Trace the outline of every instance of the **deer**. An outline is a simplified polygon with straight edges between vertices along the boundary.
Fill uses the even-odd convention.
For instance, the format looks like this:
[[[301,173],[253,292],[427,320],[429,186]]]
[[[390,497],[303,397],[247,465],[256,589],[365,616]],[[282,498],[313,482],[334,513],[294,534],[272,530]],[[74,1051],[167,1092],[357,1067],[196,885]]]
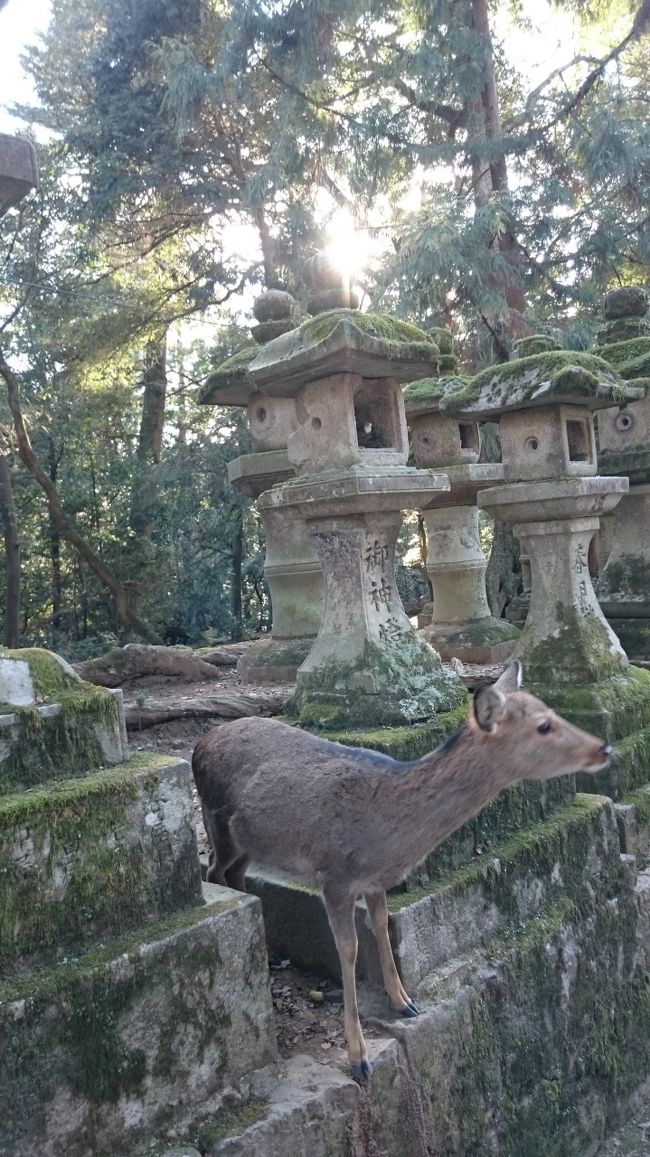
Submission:
[[[345,1036],[352,1075],[362,1085],[372,1072],[359,1017],[356,990],[357,936],[353,909],[362,894],[376,938],[384,986],[393,1009],[410,1019],[421,1012],[400,981],[389,938],[386,890],[398,886],[443,841],[505,789],[522,780],[544,780],[571,773],[601,771],[610,763],[611,746],[566,721],[533,695],[521,690],[522,667],[514,660],[495,683],[476,688],[466,723],[437,749],[411,762],[401,762],[375,750],[342,745],[274,719],[246,718],[221,725],[202,736],[193,753],[192,765],[210,848],[207,880],[245,892],[245,874],[249,863],[283,873],[320,889],[340,960],[343,990]]]

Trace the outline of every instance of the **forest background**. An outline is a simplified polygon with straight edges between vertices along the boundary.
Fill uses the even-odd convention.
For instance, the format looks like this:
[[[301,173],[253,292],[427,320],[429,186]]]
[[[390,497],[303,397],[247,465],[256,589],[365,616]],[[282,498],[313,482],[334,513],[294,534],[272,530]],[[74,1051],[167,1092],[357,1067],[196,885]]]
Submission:
[[[0,583],[5,643],[48,645],[76,659],[105,650],[116,638],[193,643],[242,638],[272,625],[263,574],[264,534],[253,506],[227,484],[226,462],[248,449],[246,413],[196,405],[197,388],[211,368],[250,342],[251,304],[261,289],[280,286],[305,302],[304,259],[323,247],[356,265],[363,307],[452,330],[465,373],[508,358],[514,339],[530,332],[549,332],[569,348],[588,349],[598,326],[603,292],[617,284],[647,284],[650,259],[650,0],[218,0],[52,0],[49,26],[22,60],[35,97],[14,111],[38,147],[41,186],[0,222],[0,498],[5,554]],[[400,567],[405,595],[421,585],[422,571]],[[417,543],[417,520],[410,520],[401,539],[402,557]],[[0,34],[15,0],[0,0]]]

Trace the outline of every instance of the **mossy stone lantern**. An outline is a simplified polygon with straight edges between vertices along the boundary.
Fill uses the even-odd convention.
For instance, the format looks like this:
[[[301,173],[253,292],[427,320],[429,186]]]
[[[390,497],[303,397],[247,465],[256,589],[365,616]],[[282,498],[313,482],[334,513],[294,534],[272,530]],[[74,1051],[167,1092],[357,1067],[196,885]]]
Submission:
[[[263,347],[247,370],[256,390],[267,398],[294,399],[297,427],[288,439],[287,452],[296,477],[264,493],[257,502],[262,512],[288,512],[306,520],[322,566],[325,594],[323,617],[314,647],[298,672],[294,707],[303,723],[331,728],[388,725],[421,720],[460,705],[466,692],[456,676],[444,672],[438,656],[418,635],[406,616],[395,584],[394,551],[403,509],[416,509],[449,486],[445,476],[407,467],[408,443],[401,383],[437,370],[439,349],[424,331],[394,319],[342,309],[324,313]]]
[[[593,411],[638,397],[639,391],[625,383],[604,361],[591,355],[552,350],[482,371],[463,388],[441,398],[442,411],[487,420],[499,418],[505,485],[478,492],[478,506],[510,524],[530,559],[532,582],[530,612],[514,653],[523,659],[530,681],[549,689],[561,684],[591,684],[625,669],[628,659],[602,613],[592,587],[588,558],[590,543],[599,525],[599,517],[613,509],[629,485],[626,477],[597,477]]]
[[[270,591],[273,614],[272,633],[252,645],[238,661],[238,672],[249,682],[294,682],[298,668],[307,656],[318,633],[322,610],[322,585],[321,568],[304,521],[281,510],[263,509],[261,513],[266,541],[264,572]],[[231,484],[248,496],[257,499],[263,492],[293,476],[294,470],[288,459],[287,442],[298,427],[295,398],[270,396],[256,388],[247,369],[259,353],[260,344],[252,344],[226,361],[211,374],[201,389],[199,400],[204,404],[246,407],[248,415],[253,452],[234,458],[227,466]],[[257,323],[251,331],[257,342],[262,344],[296,328],[297,306],[290,294],[277,290],[269,290],[256,299],[253,307]]]
[[[605,475],[627,475],[631,487],[613,513],[609,555],[595,585],[601,606],[631,658],[647,661],[650,657],[650,397],[600,412],[598,416],[599,453],[599,472]],[[613,364],[621,376],[638,388],[650,387],[650,328],[648,293],[641,288],[632,286],[610,291],[604,300],[605,324],[598,337],[608,343],[595,351]]]
[[[430,506],[422,508],[427,540],[427,569],[434,597],[432,622],[421,629],[421,635],[446,659],[456,657],[466,662],[487,663],[506,661],[520,632],[508,622],[493,618],[488,605],[485,584],[486,563],[480,542],[476,496],[479,490],[502,481],[504,468],[498,463],[479,464],[480,434],[477,420],[441,414],[439,401],[445,394],[466,385],[467,379],[451,376],[442,379],[429,378],[411,383],[404,392],[405,407],[411,434],[411,447],[416,466],[443,470],[449,479],[451,489],[434,497]]]

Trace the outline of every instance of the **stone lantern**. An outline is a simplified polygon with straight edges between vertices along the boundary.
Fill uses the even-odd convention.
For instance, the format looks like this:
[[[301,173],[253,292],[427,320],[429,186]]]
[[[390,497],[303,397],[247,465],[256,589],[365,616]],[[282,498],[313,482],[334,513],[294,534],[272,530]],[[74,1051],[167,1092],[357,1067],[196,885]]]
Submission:
[[[601,611],[590,578],[587,553],[601,515],[612,510],[629,486],[626,477],[597,477],[593,411],[638,397],[640,391],[624,382],[604,361],[591,355],[562,351],[551,351],[509,362],[480,373],[466,387],[440,399],[442,411],[483,419],[499,418],[505,485],[478,492],[478,506],[511,524],[530,560],[532,583],[530,610],[514,654],[522,658],[530,681],[551,689],[563,684],[593,684],[627,668],[626,655]]]
[[[422,509],[427,539],[427,569],[434,595],[432,623],[421,628],[421,634],[445,659],[456,657],[467,662],[486,663],[506,661],[520,632],[508,622],[493,618],[488,605],[485,586],[486,561],[480,543],[476,495],[480,489],[501,482],[503,467],[496,463],[479,464],[480,438],[478,423],[472,418],[443,415],[439,409],[442,395],[467,384],[465,379],[451,377],[438,379],[429,378],[412,383],[404,392],[405,407],[411,433],[411,445],[416,467],[442,469],[451,482],[449,491],[436,496],[431,507]]]
[[[287,454],[296,477],[263,493],[257,503],[262,514],[290,514],[306,521],[323,570],[324,610],[316,643],[298,672],[294,707],[303,723],[329,727],[390,725],[424,719],[463,703],[464,687],[458,678],[443,671],[438,655],[419,637],[404,613],[395,583],[394,552],[403,509],[417,509],[448,487],[446,476],[407,467],[408,445],[401,383],[437,370],[439,349],[422,330],[396,320],[342,309],[326,312],[263,347],[247,369],[262,406],[277,400],[294,402],[297,426],[288,438]],[[312,297],[319,297],[312,278]]]
[[[613,513],[609,555],[596,583],[596,591],[602,608],[631,659],[650,660],[650,397],[623,406],[601,411],[598,417],[599,470],[602,475],[627,475],[631,486]],[[599,340],[606,342],[596,351],[635,385],[647,387],[650,381],[650,326],[648,293],[638,287],[622,287],[607,294],[605,300],[605,325],[598,335]]]
[[[304,521],[281,510],[263,509],[261,513],[266,539],[265,575],[271,595],[273,622],[271,634],[253,644],[238,662],[238,671],[249,682],[294,682],[298,668],[309,653],[317,634],[322,612],[322,589],[321,568]],[[293,476],[294,470],[288,459],[287,442],[298,426],[295,399],[288,397],[272,397],[258,391],[252,383],[247,368],[258,352],[259,345],[251,345],[227,360],[208,378],[199,395],[199,401],[205,404],[247,407],[253,452],[239,456],[228,464],[229,481],[241,492],[256,500],[265,491]],[[270,290],[259,296],[253,306],[257,324],[252,330],[253,338],[261,345],[296,328],[296,304],[292,296],[280,290]]]

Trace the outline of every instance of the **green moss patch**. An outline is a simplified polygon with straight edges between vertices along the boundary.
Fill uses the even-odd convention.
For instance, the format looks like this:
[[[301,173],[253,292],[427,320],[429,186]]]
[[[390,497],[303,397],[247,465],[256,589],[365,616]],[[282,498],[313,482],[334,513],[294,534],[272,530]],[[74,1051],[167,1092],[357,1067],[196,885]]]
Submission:
[[[496,412],[565,402],[593,406],[612,405],[638,395],[629,395],[629,389],[609,363],[602,358],[589,354],[561,350],[548,352],[515,360],[505,364],[488,368],[469,380],[464,386],[444,394],[440,404],[441,411],[453,414],[467,412],[487,418]]]
[[[650,451],[647,446],[635,446],[615,450],[611,449],[599,449],[598,454],[598,472],[602,475],[627,475],[632,483],[647,482],[650,478]]]
[[[403,391],[403,395],[407,413],[411,411],[424,413],[424,405],[431,403],[431,410],[438,410],[440,401],[444,394],[463,390],[471,379],[458,375],[441,378],[426,377],[410,383]]]
[[[594,615],[585,614],[558,601],[555,608],[555,616],[558,626],[554,633],[539,642],[527,645],[523,653],[523,659],[528,683],[552,687],[559,684],[584,685],[602,681],[622,674],[627,668],[627,659],[613,648],[602,620]],[[521,641],[526,642],[525,629]]]
[[[13,708],[15,723],[8,735],[9,753],[0,766],[0,797],[8,792],[25,789],[53,779],[83,775],[101,766],[103,759],[97,732],[98,727],[117,731],[119,727],[119,707],[116,698],[105,689],[81,682],[76,682],[60,693],[49,688],[59,705],[58,713],[46,716],[33,707]]]
[[[224,961],[220,951],[232,936],[213,917],[222,917],[241,903],[230,899],[220,904],[194,908],[121,938],[55,968],[0,985],[0,1081],[9,1101],[0,1123],[0,1148],[12,1153],[46,1133],[46,1115],[53,1097],[73,1094],[85,1120],[77,1136],[68,1136],[70,1157],[104,1150],[93,1133],[106,1119],[106,1109],[124,1097],[147,1098],[160,1089],[160,1104],[155,1109],[157,1127],[172,1122],[183,1086],[202,1065],[209,1065],[220,1083],[237,1082],[250,1049],[259,1067],[276,1059],[269,1027],[256,1029],[240,1020],[240,1033],[248,1038],[244,1046],[234,1037],[227,993],[228,985],[239,985],[241,1000],[260,997],[265,969],[263,938],[249,929],[241,940],[252,970],[250,981],[240,963]],[[133,1125],[113,1151],[131,1152],[135,1143],[150,1139]]]
[[[395,912],[427,896],[436,896],[449,889],[459,894],[479,886],[487,903],[494,903],[506,919],[519,919],[520,913],[517,891],[519,881],[538,877],[548,884],[556,864],[561,866],[557,878],[557,891],[568,894],[582,887],[584,872],[595,842],[602,843],[600,820],[606,802],[601,796],[579,795],[551,816],[509,836],[504,843],[493,844],[488,855],[476,858],[474,862],[440,875],[430,885],[407,891],[392,893],[389,897],[389,910]],[[617,854],[611,869],[618,873],[620,867]],[[608,859],[609,855],[603,845],[603,859]]]
[[[570,826],[575,841],[566,845],[562,868],[573,863],[567,894],[553,895],[523,927],[513,920],[468,967],[468,979],[446,1000],[436,1036],[436,1050],[418,1050],[414,1058],[440,1152],[486,1153],[496,1148],[505,1157],[569,1157],[594,1151],[607,1125],[638,1082],[646,1077],[650,1060],[650,991],[646,969],[635,970],[637,914],[631,880],[612,863],[602,872],[585,871],[586,826]]]
[[[591,685],[576,686],[562,685],[552,679],[543,683],[527,683],[527,688],[576,725],[614,742],[625,739],[650,725],[650,671],[630,665],[610,678]]]
[[[345,309],[338,309],[324,312],[302,323],[296,332],[306,342],[321,342],[328,339],[342,320],[349,321],[360,331],[372,338],[390,343],[419,344],[435,345],[432,335],[414,324],[388,316]]]
[[[0,657],[27,662],[37,695],[38,700],[47,703],[59,702],[62,697],[80,687],[80,681],[74,674],[70,674],[54,654],[44,649],[32,648],[13,649],[0,648]]]
[[[139,772],[129,765],[0,800],[0,967],[15,968],[21,959],[44,961],[80,947],[94,937],[132,927],[174,907],[197,902],[200,895],[200,874],[194,839],[189,826],[181,841],[180,832],[174,846],[162,825],[144,829],[144,817],[151,805],[158,806],[161,771],[171,760],[141,759]]]
[[[266,1101],[256,1098],[241,1106],[226,1110],[208,1118],[193,1127],[188,1134],[188,1140],[202,1151],[207,1153],[211,1152],[217,1143],[229,1137],[237,1136],[248,1128],[262,1120],[266,1117],[268,1106]]]
[[[600,346],[598,352],[599,357],[612,365],[620,376],[627,380],[633,380],[650,376],[650,336],[635,338]]]
[[[227,359],[209,376],[201,387],[198,394],[198,403],[203,404],[218,404],[220,391],[234,387],[243,386],[250,383],[247,371],[248,367],[259,352],[258,344],[251,343]]]
[[[433,650],[414,632],[400,638],[398,644],[381,646],[368,643],[361,658],[353,662],[332,663],[307,673],[303,671],[300,685],[289,709],[305,727],[333,730],[420,722],[436,714],[452,710],[466,701],[466,692],[459,679],[445,672]]]

